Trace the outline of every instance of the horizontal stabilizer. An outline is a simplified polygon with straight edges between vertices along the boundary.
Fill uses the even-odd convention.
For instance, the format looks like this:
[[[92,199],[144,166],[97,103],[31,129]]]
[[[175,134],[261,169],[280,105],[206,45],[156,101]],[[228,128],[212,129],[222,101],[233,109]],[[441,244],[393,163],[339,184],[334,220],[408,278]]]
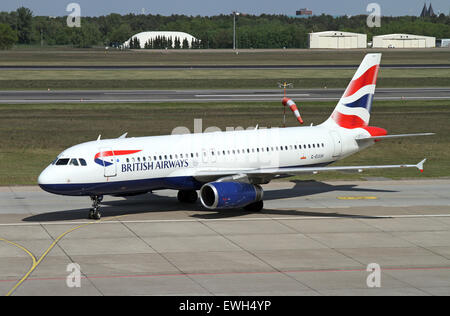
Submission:
[[[424,136],[428,136],[435,135],[435,133],[417,133],[413,134],[403,134],[391,135],[375,136],[371,136],[365,137],[365,136],[357,138],[356,139],[357,141],[364,140],[384,139],[395,138],[409,137]]]

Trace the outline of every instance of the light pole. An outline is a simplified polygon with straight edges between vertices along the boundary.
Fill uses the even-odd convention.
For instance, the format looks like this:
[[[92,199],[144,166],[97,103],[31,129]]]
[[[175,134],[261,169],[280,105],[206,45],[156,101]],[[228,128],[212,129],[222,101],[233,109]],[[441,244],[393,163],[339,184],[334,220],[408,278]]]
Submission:
[[[234,11],[233,12],[233,50],[236,50],[236,15],[238,15],[241,13]]]

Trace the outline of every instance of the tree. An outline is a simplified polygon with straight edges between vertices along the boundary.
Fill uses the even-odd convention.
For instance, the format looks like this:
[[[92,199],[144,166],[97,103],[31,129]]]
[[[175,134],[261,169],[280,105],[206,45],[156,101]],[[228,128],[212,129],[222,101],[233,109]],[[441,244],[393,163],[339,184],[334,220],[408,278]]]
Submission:
[[[100,34],[98,29],[96,25],[86,22],[84,22],[80,28],[73,28],[72,39],[72,44],[79,48],[88,48],[93,46],[99,44],[100,38]]]
[[[133,33],[133,31],[129,25],[124,23],[125,24],[121,24],[118,28],[114,29],[110,34],[109,32],[109,41],[111,46],[118,46],[122,44],[130,38],[130,37]]]
[[[28,44],[31,42],[32,32],[32,22],[33,18],[32,11],[29,9],[24,7],[20,7],[17,11],[17,25],[18,37],[19,43],[24,44]]]
[[[17,42],[18,38],[16,32],[8,25],[4,24],[0,24],[0,49],[4,50],[12,48],[13,45]]]
[[[189,47],[189,42],[186,37],[183,39],[182,46],[183,49],[188,49]]]

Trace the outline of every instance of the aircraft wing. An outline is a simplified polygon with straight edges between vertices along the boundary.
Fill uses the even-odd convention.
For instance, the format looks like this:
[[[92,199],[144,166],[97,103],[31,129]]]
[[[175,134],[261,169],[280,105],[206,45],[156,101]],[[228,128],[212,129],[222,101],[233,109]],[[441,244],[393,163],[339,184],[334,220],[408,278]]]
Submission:
[[[246,169],[233,169],[211,170],[200,170],[193,176],[200,180],[209,178],[230,176],[225,179],[232,181],[240,181],[240,179],[259,178],[273,178],[276,176],[291,175],[317,173],[329,171],[337,171],[350,172],[352,171],[361,172],[365,170],[398,168],[416,168],[423,172],[423,166],[426,160],[426,158],[416,164],[385,165],[359,166],[313,167],[276,168]]]

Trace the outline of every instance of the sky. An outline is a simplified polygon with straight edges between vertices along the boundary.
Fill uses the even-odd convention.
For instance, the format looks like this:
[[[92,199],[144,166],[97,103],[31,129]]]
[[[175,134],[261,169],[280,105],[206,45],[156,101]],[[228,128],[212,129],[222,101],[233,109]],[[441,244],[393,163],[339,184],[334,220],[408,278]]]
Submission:
[[[301,8],[309,8],[316,16],[323,13],[333,15],[348,15],[369,14],[366,10],[368,4],[374,2],[379,3],[383,16],[419,15],[425,2],[429,5],[430,0],[315,0],[284,0],[280,1],[272,0],[154,0],[34,0],[0,0],[0,11],[14,11],[19,7],[24,6],[31,9],[34,15],[49,16],[63,16],[69,14],[66,10],[67,5],[72,2],[78,3],[81,8],[81,16],[94,16],[107,15],[111,13],[158,14],[167,16],[175,14],[210,16],[222,14],[229,14],[234,11],[255,15],[266,14],[274,14],[295,15],[295,11]],[[450,0],[433,0],[431,2],[435,13],[450,14]]]

